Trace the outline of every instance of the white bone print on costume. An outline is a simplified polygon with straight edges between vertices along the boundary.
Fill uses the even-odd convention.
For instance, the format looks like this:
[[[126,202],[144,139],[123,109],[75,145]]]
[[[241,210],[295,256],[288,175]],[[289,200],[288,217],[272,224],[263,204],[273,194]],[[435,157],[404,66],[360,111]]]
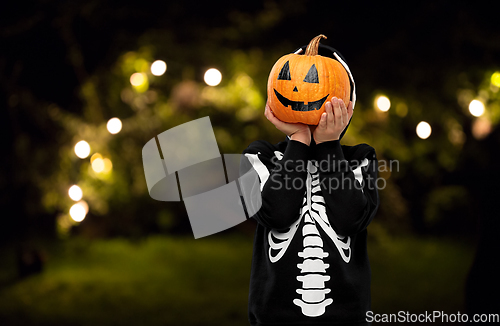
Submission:
[[[303,251],[298,252],[298,256],[304,259],[302,263],[296,265],[300,270],[297,280],[302,284],[296,291],[301,297],[293,299],[293,303],[299,307],[305,316],[316,317],[324,314],[327,306],[333,303],[333,299],[327,296],[331,291],[324,283],[331,279],[326,273],[330,265],[323,261],[330,253],[323,251],[323,239],[318,230],[318,224],[328,237],[332,240],[345,263],[349,263],[351,255],[350,238],[338,235],[331,226],[326,211],[325,201],[321,193],[317,162],[309,161],[306,185],[306,192],[301,210],[298,218],[286,232],[280,232],[273,229],[268,234],[268,241],[270,246],[268,254],[270,261],[274,263],[281,259],[286,252],[301,222],[302,222]],[[280,160],[283,156],[282,152],[274,151],[275,156]],[[264,178],[266,182],[269,176],[268,171],[261,178],[261,183]],[[357,178],[360,171],[356,171],[355,176],[358,181],[362,181]],[[254,158],[264,166],[255,154]]]
[[[269,172],[267,168],[265,166],[260,160],[258,156],[260,153],[259,151],[258,154],[245,154],[245,155],[249,160],[253,167],[257,173],[261,182],[260,188],[261,192],[269,176]]]
[[[303,263],[296,266],[300,269],[300,275],[296,278],[303,286],[295,291],[302,297],[293,300],[294,304],[300,307],[303,314],[310,317],[316,317],[324,314],[327,306],[333,303],[333,299],[326,296],[332,290],[325,287],[325,282],[330,280],[330,275],[324,275],[329,267],[329,264],[324,263],[323,259],[329,256],[329,253],[323,251],[323,241],[317,227],[318,223],[332,239],[345,262],[349,262],[350,258],[350,238],[348,237],[346,243],[342,242],[343,237],[338,237],[335,232],[331,227],[326,212],[325,201],[321,194],[318,171],[313,162],[308,161],[308,172],[306,184],[306,193],[301,210],[301,218],[305,221],[302,230],[304,251],[298,253],[298,256],[304,259]],[[348,250],[348,255],[344,254],[344,250]]]
[[[361,164],[355,169],[353,171],[355,178],[360,184],[361,185],[363,186],[362,181],[362,174],[361,170],[363,167],[368,166],[369,162],[367,158],[365,158]],[[362,188],[361,190],[363,191]]]

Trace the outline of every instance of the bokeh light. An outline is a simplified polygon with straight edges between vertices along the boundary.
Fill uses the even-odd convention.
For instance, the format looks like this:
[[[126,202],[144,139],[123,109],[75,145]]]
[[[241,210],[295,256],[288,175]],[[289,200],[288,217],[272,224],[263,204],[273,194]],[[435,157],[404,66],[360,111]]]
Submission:
[[[221,81],[222,79],[222,75],[219,70],[215,69],[216,68],[212,68],[207,70],[204,76],[204,80],[206,84],[210,86],[214,86],[218,85]]]
[[[146,75],[144,73],[140,73],[139,72],[132,74],[130,78],[130,83],[133,85],[131,86],[139,87],[146,83],[147,79]]]
[[[102,172],[107,173],[109,173],[112,169],[112,163],[110,159],[106,158],[103,159],[104,167]]]
[[[491,84],[497,87],[500,87],[500,72],[496,72],[492,74],[491,79]]]
[[[104,161],[102,158],[98,157],[99,158],[94,159],[91,164],[94,171],[98,173],[103,172],[105,167]]]
[[[99,173],[103,172],[104,173],[109,173],[112,169],[112,165],[113,167],[111,160],[107,158],[104,158],[100,153],[96,153],[90,158],[92,168],[94,172]]]
[[[103,158],[101,154],[99,153],[94,153],[91,158],[90,161],[92,164],[94,160],[98,158],[102,158],[101,159]]]
[[[113,118],[109,120],[107,124],[107,130],[112,134],[116,134],[121,131],[122,127],[122,123],[120,119],[118,118]]]
[[[376,98],[376,105],[379,110],[383,112],[387,112],[390,108],[391,107],[391,103],[388,97],[381,95]]]
[[[82,206],[84,208],[85,214],[87,214],[89,210],[89,207],[86,201],[82,200],[78,202],[77,203],[77,204]]]
[[[479,140],[484,138],[490,134],[492,130],[492,126],[491,122],[487,119],[483,117],[481,117],[477,119],[476,118],[472,125],[472,130],[471,130],[474,137],[475,138]]]
[[[86,208],[83,201],[75,204],[70,208],[69,213],[71,218],[76,222],[80,222],[84,220],[86,215],[88,211],[88,204]]]
[[[416,130],[417,136],[422,139],[426,139],[431,135],[432,131],[430,124],[424,121],[422,121],[417,125]]]
[[[89,155],[91,150],[90,146],[86,141],[82,140],[77,143],[74,148],[75,153],[79,158],[84,159]]]
[[[166,72],[167,68],[167,66],[165,62],[161,60],[157,60],[151,64],[151,73],[156,76],[160,76],[164,74]]]
[[[68,194],[71,199],[75,201],[79,201],[82,198],[83,194],[83,193],[80,187],[76,185],[74,185],[70,187],[68,191]]]
[[[477,100],[472,100],[469,105],[469,111],[473,116],[478,117],[484,114],[485,108],[484,104],[481,101]]]

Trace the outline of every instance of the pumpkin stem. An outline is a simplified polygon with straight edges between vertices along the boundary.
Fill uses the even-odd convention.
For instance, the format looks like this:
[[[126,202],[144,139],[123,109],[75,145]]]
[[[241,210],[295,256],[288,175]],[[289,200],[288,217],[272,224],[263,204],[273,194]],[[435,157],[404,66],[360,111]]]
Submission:
[[[323,38],[327,39],[327,37],[325,35],[321,34],[312,39],[308,45],[306,49],[305,55],[309,56],[313,56],[318,54],[318,49],[320,40]]]

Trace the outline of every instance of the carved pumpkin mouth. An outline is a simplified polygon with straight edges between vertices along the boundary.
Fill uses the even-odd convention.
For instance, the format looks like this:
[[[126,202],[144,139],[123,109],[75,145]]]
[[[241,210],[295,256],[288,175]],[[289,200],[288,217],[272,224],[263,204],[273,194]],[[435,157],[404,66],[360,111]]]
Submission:
[[[276,96],[281,103],[282,104],[286,107],[290,106],[293,111],[306,111],[319,110],[320,108],[326,100],[328,98],[329,94],[319,100],[315,101],[311,101],[306,104],[303,102],[290,100],[283,96],[275,89],[274,90]]]

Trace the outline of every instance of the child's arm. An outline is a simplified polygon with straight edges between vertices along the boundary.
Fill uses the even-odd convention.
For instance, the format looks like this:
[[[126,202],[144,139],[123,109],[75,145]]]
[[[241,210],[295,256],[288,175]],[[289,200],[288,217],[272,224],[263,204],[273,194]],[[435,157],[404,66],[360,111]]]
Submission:
[[[254,142],[243,152],[244,156],[241,161],[240,175],[245,174],[249,169],[253,168],[258,173],[260,182],[259,184],[254,185],[252,192],[257,191],[257,195],[261,198],[261,207],[253,217],[262,225],[269,228],[280,230],[289,228],[298,218],[304,195],[307,176],[307,163],[309,155],[309,146],[295,140],[290,140],[280,161],[274,152],[275,148],[271,144],[261,141]],[[245,200],[259,201],[255,197],[255,193],[252,195],[244,194]],[[245,202],[246,206],[256,207],[256,203]],[[249,188],[248,185],[244,188]]]
[[[312,131],[316,145],[313,155],[318,162],[320,187],[325,201],[326,211],[331,224],[340,235],[348,235],[356,233],[364,229],[371,221],[377,210],[379,202],[376,182],[378,165],[374,149],[366,144],[359,145],[351,148],[349,155],[350,163],[345,159],[343,151],[339,141],[340,135],[347,125],[353,114],[352,102],[346,107],[343,101],[335,98],[325,104],[325,110],[317,127]]]
[[[274,147],[266,142],[253,142],[243,153],[246,158],[242,158],[241,175],[247,172],[250,168],[254,168],[259,175],[260,182],[259,186],[262,202],[261,207],[253,217],[261,224],[267,227],[279,230],[289,228],[291,224],[297,220],[303,200],[307,175],[307,165],[310,149],[311,133],[307,125],[285,123],[277,119],[266,104],[265,115],[277,128],[289,136],[290,140],[282,158],[276,156]],[[254,207],[254,203],[245,203]],[[253,196],[245,196],[246,199]]]
[[[354,152],[350,163],[346,160],[340,144],[338,140],[325,142],[317,145],[314,153],[319,165],[319,174],[321,190],[324,198],[327,214],[334,229],[341,235],[350,235],[365,229],[371,221],[378,208],[379,202],[377,186],[377,178],[378,164],[374,149],[368,145],[364,144],[351,148]]]

